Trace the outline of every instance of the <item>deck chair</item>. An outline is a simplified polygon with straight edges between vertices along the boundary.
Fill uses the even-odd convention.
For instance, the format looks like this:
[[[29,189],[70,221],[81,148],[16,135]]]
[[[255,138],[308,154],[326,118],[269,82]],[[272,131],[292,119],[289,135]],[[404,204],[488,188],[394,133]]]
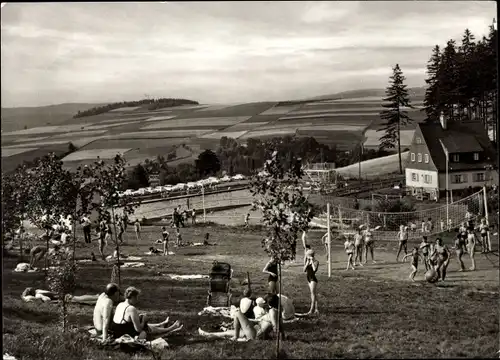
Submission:
[[[209,284],[210,288],[208,292],[207,302],[207,306],[220,307],[229,307],[231,303],[230,283],[232,272],[231,267],[228,263],[224,263],[214,262],[211,271],[209,275]]]

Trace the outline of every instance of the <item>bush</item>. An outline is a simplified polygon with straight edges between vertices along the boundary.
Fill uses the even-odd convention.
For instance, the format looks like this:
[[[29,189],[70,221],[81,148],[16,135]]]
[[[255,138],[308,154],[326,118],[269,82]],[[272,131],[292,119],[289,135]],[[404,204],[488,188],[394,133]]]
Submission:
[[[379,214],[370,213],[370,226],[380,226],[384,227],[384,230],[391,231],[397,231],[402,224],[406,225],[413,219],[410,213],[415,212],[415,205],[406,199],[387,200],[383,199],[378,201],[374,208],[374,211],[380,213],[393,213],[384,217]],[[401,212],[401,215],[396,214]]]
[[[62,329],[65,333],[67,329],[67,311],[68,303],[66,302],[65,295],[73,293],[76,287],[77,283],[76,275],[77,271],[76,262],[69,259],[64,251],[60,251],[55,257],[52,263],[53,267],[48,270],[47,282],[51,291],[58,295],[60,302],[60,314]]]

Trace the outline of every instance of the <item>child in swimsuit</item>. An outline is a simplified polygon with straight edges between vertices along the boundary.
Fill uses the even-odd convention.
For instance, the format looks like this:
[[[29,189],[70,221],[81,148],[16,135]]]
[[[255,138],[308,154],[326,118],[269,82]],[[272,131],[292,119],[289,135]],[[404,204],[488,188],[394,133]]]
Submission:
[[[455,240],[454,245],[458,261],[459,261],[460,269],[459,271],[464,271],[465,267],[462,258],[466,245],[466,236],[464,237],[462,233],[458,233]]]
[[[423,236],[422,242],[421,242],[420,246],[420,250],[422,250],[422,255],[426,270],[427,270],[430,268],[429,259],[429,255],[430,245],[427,241],[427,236]]]
[[[417,272],[418,268],[418,263],[420,259],[420,255],[418,251],[418,247],[415,247],[412,252],[413,253],[407,254],[403,257],[403,261],[408,257],[412,256],[411,257],[411,265],[412,271],[410,274],[409,278],[413,281],[415,281],[414,278]]]

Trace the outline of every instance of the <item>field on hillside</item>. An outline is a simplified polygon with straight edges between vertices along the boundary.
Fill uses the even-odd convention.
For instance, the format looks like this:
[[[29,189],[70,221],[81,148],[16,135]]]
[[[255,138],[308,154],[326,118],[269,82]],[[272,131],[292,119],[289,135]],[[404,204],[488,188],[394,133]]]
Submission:
[[[310,233],[309,240],[320,262],[318,274],[318,298],[320,314],[284,326],[287,337],[282,346],[287,358],[448,358],[469,357],[495,358],[498,350],[498,258],[495,254],[478,255],[477,271],[459,273],[456,260],[452,257],[446,282],[436,286],[423,282],[423,270],[419,270],[414,284],[408,278],[410,267],[408,263],[395,262],[395,244],[377,244],[375,252],[377,264],[369,263],[352,271],[344,271],[346,258],[340,241],[332,245],[332,278],[327,277],[326,257],[320,242],[321,233]],[[122,288],[133,285],[143,290],[138,307],[153,322],[162,321],[168,316],[171,322],[178,320],[185,324],[181,332],[166,339],[171,347],[161,352],[161,359],[251,359],[273,358],[275,342],[262,340],[241,343],[203,338],[198,335],[198,328],[214,332],[226,319],[198,314],[206,305],[208,280],[172,280],[168,274],[208,274],[214,260],[228,262],[235,272],[231,281],[232,303],[237,305],[244,287],[241,282],[249,271],[255,297],[265,295],[267,275],[262,273],[267,257],[260,244],[263,235],[260,230],[212,226],[197,226],[182,229],[184,241],[201,242],[206,231],[210,233],[210,241],[217,246],[172,248],[176,255],[165,257],[144,255],[153,241],[160,237],[160,227],[144,227],[142,241],[137,242],[131,228],[125,235],[126,244],[122,249],[123,253],[141,257],[146,267],[122,270]],[[19,296],[26,287],[47,288],[42,273],[12,273],[18,258],[5,255],[3,277],[3,351],[23,360],[145,359],[152,358],[150,354],[135,356],[115,350],[107,350],[89,342],[84,327],[92,324],[92,306],[70,305],[69,323],[78,329],[73,333],[63,336],[57,328],[59,322],[56,304],[24,303]],[[286,263],[283,269],[283,293],[293,299],[297,313],[307,312],[310,300],[305,275],[302,271],[303,249],[299,249],[297,262]],[[111,277],[111,267],[107,262],[80,263],[79,280],[75,295],[100,293]],[[77,247],[77,259],[89,258],[90,251],[98,251],[94,243],[92,248]]]
[[[362,142],[369,148],[378,146],[378,139],[381,135],[377,130],[381,125],[380,113],[383,98],[369,95],[364,97],[362,92],[357,92],[355,97],[294,105],[278,106],[273,102],[266,102],[226,105],[222,104],[193,106],[181,106],[148,112],[147,107],[121,108],[104,114],[74,119],[69,116],[66,121],[59,121],[48,126],[42,123],[26,129],[8,130],[2,128],[2,150],[10,149],[2,155],[2,160],[12,158],[9,162],[30,160],[37,150],[49,146],[67,146],[71,142],[78,147],[82,154],[76,153],[64,160],[68,168],[77,166],[76,160],[86,155],[88,150],[130,149],[125,157],[131,166],[145,159],[167,154],[174,145],[182,143],[197,149],[191,156],[175,159],[176,163],[193,161],[204,148],[216,148],[220,138],[224,136],[235,138],[243,142],[250,138],[267,138],[286,135],[313,136],[320,142],[330,145],[336,144],[338,148],[348,150]],[[413,136],[412,127],[403,131],[402,146],[408,146]],[[411,117],[417,121],[422,120],[424,115],[419,109],[409,111]],[[413,100],[413,104],[417,106],[423,101],[419,94]]]

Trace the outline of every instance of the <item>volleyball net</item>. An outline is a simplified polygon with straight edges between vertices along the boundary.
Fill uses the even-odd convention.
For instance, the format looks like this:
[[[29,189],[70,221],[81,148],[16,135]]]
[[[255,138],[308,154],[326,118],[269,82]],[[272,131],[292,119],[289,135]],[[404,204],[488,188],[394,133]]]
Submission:
[[[468,220],[472,220],[477,224],[486,215],[485,192],[482,190],[469,196],[449,204],[410,212],[379,212],[335,206],[330,206],[330,229],[345,235],[354,234],[361,225],[368,226],[372,231],[375,240],[392,240],[397,241],[397,234],[401,226],[407,226],[409,231],[409,239],[420,238],[424,233],[431,236],[455,229]],[[324,229],[328,227],[326,214],[322,214],[313,220],[313,225]]]

